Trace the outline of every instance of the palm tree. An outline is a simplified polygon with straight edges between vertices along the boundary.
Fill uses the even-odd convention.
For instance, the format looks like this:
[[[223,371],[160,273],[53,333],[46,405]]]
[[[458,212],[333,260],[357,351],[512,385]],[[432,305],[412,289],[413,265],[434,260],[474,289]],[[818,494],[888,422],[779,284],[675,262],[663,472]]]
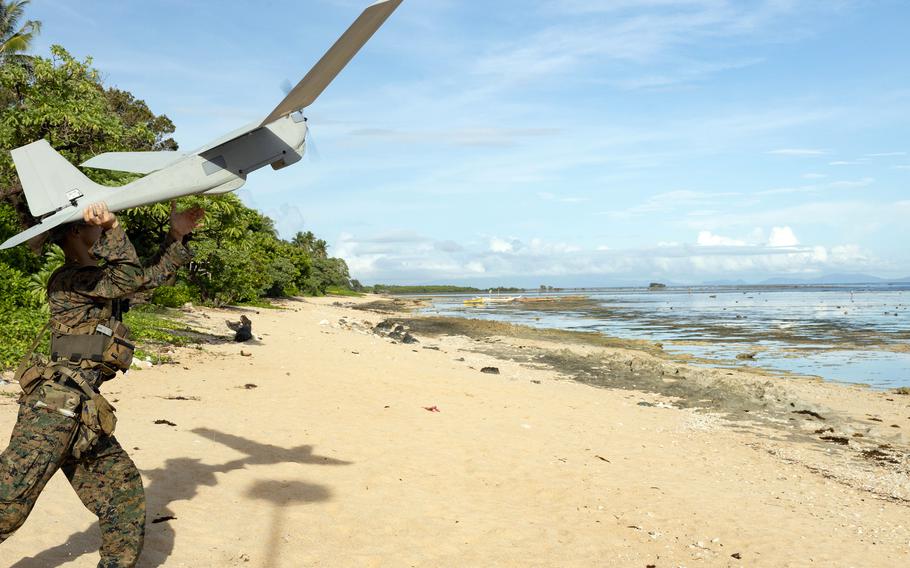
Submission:
[[[304,249],[314,258],[326,259],[328,257],[326,240],[321,239],[317,239],[315,235],[310,231],[298,232],[291,242],[296,246]]]
[[[31,0],[12,0],[8,1],[0,0],[0,62],[15,57],[29,49],[31,42],[40,31],[41,21],[28,20],[19,25],[24,13],[25,6],[29,4]]]

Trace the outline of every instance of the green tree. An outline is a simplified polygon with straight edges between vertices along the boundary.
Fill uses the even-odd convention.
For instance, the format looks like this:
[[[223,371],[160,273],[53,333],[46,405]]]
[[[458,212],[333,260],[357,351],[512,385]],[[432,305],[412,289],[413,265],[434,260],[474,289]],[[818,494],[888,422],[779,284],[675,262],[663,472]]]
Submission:
[[[43,138],[71,163],[80,163],[101,152],[151,149],[166,142],[165,136],[174,127],[166,117],[156,117],[150,113],[144,103],[103,89],[98,72],[91,67],[91,59],[78,61],[60,46],[51,46],[52,58],[34,57],[29,66],[7,63],[0,66],[0,93],[5,93],[9,100],[0,109],[0,148],[15,148]],[[24,226],[34,221],[27,213],[20,186],[9,152],[0,152],[0,196],[15,208]],[[87,175],[99,183],[118,186],[136,176],[102,170],[86,170]],[[122,100],[119,110],[112,107],[111,99]]]
[[[121,141],[123,145],[130,148],[134,151],[174,151],[178,149],[178,144],[170,135],[176,130],[172,121],[165,115],[155,115],[149,108],[144,100],[136,99],[132,93],[114,88],[108,88],[105,92],[105,96],[112,111],[119,117],[122,124],[127,129],[127,133]]]
[[[24,15],[24,10],[31,0],[11,0],[7,2],[0,0],[0,63],[10,60],[18,59],[21,54],[29,49],[32,41],[41,30],[41,22],[33,20],[26,20],[20,24]]]
[[[323,259],[328,258],[326,241],[319,239],[310,231],[304,232],[297,232],[292,241],[294,245],[305,250],[308,254],[314,258]]]
[[[96,70],[91,65],[91,59],[77,60],[60,46],[52,46],[50,58],[34,57],[28,67],[15,62],[0,63],[0,93],[8,103],[0,105],[0,148],[14,148],[44,137],[68,161],[78,164],[101,152],[124,151],[174,150],[178,146],[171,136],[175,126],[165,115],[155,115],[143,101],[126,91],[104,87]],[[154,296],[170,305],[196,300],[217,304],[252,301],[264,296],[285,296],[300,293],[323,294],[329,286],[351,286],[346,262],[328,256],[327,243],[309,231],[298,233],[291,242],[280,240],[272,220],[243,204],[235,194],[220,196],[193,196],[178,200],[178,207],[202,206],[206,211],[204,226],[193,235],[194,261],[180,272],[176,289]],[[166,202],[124,211],[119,215],[139,255],[146,258],[156,253],[168,230],[170,206]],[[7,238],[35,221],[29,214],[9,152],[0,152],[0,237]],[[0,253],[0,263],[4,263],[18,275],[39,273],[32,281],[32,289],[37,291],[55,256],[43,259],[21,247]],[[87,169],[86,174],[100,184],[120,185],[138,177],[133,174]]]

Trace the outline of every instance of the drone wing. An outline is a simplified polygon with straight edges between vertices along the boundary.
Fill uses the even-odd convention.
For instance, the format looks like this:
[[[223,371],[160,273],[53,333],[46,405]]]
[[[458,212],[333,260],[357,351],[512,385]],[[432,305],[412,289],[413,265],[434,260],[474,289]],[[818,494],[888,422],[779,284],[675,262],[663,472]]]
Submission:
[[[300,110],[311,105],[338,74],[382,25],[395,9],[401,4],[402,0],[379,0],[367,8],[306,75],[288,94],[260,125],[265,125],[281,117]]]
[[[147,174],[162,169],[175,163],[187,156],[186,154],[174,151],[150,151],[146,152],[108,152],[97,155],[81,164],[84,167],[142,174]]]

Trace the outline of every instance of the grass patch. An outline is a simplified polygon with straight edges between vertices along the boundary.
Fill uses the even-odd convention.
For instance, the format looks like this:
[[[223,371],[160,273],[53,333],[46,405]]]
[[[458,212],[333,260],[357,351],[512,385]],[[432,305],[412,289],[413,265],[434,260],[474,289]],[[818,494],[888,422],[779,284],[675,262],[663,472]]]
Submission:
[[[160,308],[156,309],[152,307],[144,306],[129,311],[124,318],[124,322],[130,329],[132,339],[138,342],[142,342],[183,346],[193,342],[192,338],[181,332],[199,333],[198,331],[181,322],[168,318]]]
[[[188,325],[169,316],[174,310],[152,305],[142,305],[131,310],[124,316],[124,323],[131,329],[131,337],[135,344],[134,361],[139,359],[150,362],[154,365],[174,362],[173,357],[162,353],[163,349],[170,346],[195,346],[202,348],[199,344],[220,338],[209,333],[193,328]],[[133,368],[142,368],[134,363]]]
[[[348,289],[340,287],[335,286],[331,286],[326,289],[326,295],[336,296],[353,297],[361,297],[365,296],[365,294]]]
[[[286,309],[281,306],[276,305],[272,303],[266,299],[258,299],[250,301],[234,304],[234,306],[239,307],[247,307],[263,309],[268,309],[279,310]]]
[[[906,395],[910,395],[910,387],[899,387],[893,391],[895,394]]]
[[[174,361],[172,357],[158,353],[148,351],[142,348],[137,347],[134,353],[134,360],[139,359],[150,361],[153,365],[157,365],[165,363],[170,363]]]

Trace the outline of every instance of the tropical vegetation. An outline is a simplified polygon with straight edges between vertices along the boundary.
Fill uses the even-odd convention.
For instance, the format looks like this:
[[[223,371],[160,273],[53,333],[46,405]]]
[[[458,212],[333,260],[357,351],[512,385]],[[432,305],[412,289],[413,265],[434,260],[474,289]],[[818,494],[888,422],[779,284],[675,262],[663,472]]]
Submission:
[[[30,215],[9,150],[43,138],[73,164],[107,151],[177,150],[177,142],[171,137],[176,127],[166,115],[155,115],[145,102],[129,92],[105,85],[90,58],[79,60],[61,46],[52,46],[49,58],[26,54],[41,26],[39,22],[23,19],[28,0],[0,1],[0,242],[38,221]],[[191,246],[195,254],[193,261],[181,270],[174,286],[158,289],[149,300],[163,306],[178,306],[188,302],[212,304],[261,303],[264,299],[302,294],[321,295],[332,289],[351,289],[348,268],[342,259],[329,257],[327,243],[307,230],[286,241],[279,236],[273,221],[230,194],[223,196],[194,196],[177,201],[179,209],[199,205],[206,209],[205,225],[194,234]],[[51,273],[62,263],[62,252],[54,245],[33,243],[33,247],[20,246],[0,252],[0,366],[9,366],[24,350],[46,318],[44,287]],[[130,210],[119,215],[140,256],[149,257],[155,254],[168,229],[169,204],[158,204]],[[104,185],[123,185],[136,175],[100,170],[84,170],[91,179]]]
[[[30,48],[32,40],[40,32],[41,26],[40,22],[31,20],[22,21],[25,9],[31,0],[13,0],[8,2],[0,2],[0,62],[5,60],[18,58]]]

